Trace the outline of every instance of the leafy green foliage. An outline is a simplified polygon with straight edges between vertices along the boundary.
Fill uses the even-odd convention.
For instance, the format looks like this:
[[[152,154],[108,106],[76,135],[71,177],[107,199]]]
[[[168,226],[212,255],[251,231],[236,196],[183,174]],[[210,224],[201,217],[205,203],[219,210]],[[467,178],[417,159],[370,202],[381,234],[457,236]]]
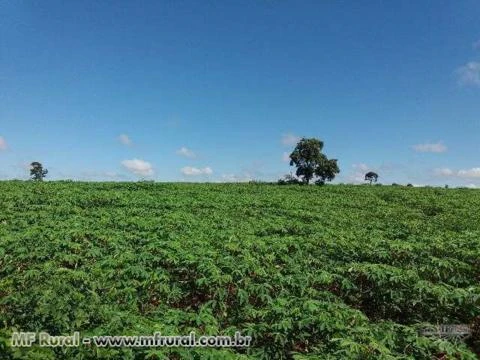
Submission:
[[[30,175],[32,180],[39,181],[43,181],[43,178],[48,174],[48,170],[43,168],[42,164],[38,162],[32,162],[30,165]]]
[[[472,190],[394,187],[327,186],[323,187],[274,186],[266,184],[154,184],[146,183],[0,182],[0,359],[375,359],[431,359],[435,358],[476,359],[475,351],[479,351],[480,295],[480,219],[476,210],[480,207],[480,192]],[[48,332],[53,335],[69,335],[78,330],[83,335],[148,335],[158,331],[166,335],[188,334],[192,329],[198,334],[231,335],[236,331],[253,336],[253,346],[245,349],[155,348],[10,348],[10,335],[15,330]],[[418,329],[436,323],[473,324],[474,336],[465,343],[420,336]]]
[[[371,185],[373,181],[374,182],[376,183],[378,180],[378,174],[374,172],[370,171],[365,174],[365,181],[369,181],[369,182]]]
[[[277,184],[280,185],[289,185],[302,184],[302,181],[296,177],[290,174],[288,174],[284,176],[284,178],[278,180]]]
[[[318,177],[317,184],[323,185],[327,181],[333,180],[336,174],[340,172],[336,159],[328,159],[322,151],[324,145],[322,141],[314,138],[302,138],[298,143],[293,151],[290,155],[290,166],[296,165],[296,176],[297,176],[303,179],[304,183],[308,184],[314,176]]]

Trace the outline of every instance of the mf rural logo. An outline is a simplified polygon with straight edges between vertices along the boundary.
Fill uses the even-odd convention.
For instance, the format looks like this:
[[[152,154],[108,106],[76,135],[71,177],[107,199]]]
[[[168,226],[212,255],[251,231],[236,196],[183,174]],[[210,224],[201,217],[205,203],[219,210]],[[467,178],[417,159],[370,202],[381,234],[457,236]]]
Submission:
[[[457,339],[461,340],[467,338],[471,335],[472,331],[469,325],[461,324],[456,325],[454,324],[443,324],[439,325],[427,327],[420,330],[420,334],[426,336],[434,336],[442,338],[451,339]]]

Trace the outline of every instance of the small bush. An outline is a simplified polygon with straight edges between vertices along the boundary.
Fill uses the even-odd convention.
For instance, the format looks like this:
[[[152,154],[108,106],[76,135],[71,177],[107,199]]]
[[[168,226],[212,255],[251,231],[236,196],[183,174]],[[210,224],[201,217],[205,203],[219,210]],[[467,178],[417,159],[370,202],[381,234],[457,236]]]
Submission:
[[[303,184],[303,182],[294,176],[290,174],[286,175],[285,176],[283,179],[279,179],[277,183],[279,185],[286,185],[299,184]]]

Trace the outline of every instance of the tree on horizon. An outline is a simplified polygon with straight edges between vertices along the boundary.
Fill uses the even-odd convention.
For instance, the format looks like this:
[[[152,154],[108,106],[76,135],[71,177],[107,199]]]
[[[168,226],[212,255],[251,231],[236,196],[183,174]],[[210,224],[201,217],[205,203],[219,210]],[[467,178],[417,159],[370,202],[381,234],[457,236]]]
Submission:
[[[337,159],[328,159],[326,155],[322,153],[324,144],[321,140],[314,138],[302,138],[297,144],[290,156],[290,166],[296,166],[296,176],[302,179],[303,183],[308,185],[314,177],[318,177],[316,183],[322,185],[327,181],[333,180],[336,174],[340,172],[337,162]]]
[[[376,183],[378,179],[378,174],[372,171],[371,171],[365,174],[365,181],[369,181],[371,186],[373,181],[374,182]]]
[[[30,176],[32,180],[37,181],[43,181],[43,178],[47,176],[48,170],[43,168],[42,164],[39,162],[32,162],[30,165]]]

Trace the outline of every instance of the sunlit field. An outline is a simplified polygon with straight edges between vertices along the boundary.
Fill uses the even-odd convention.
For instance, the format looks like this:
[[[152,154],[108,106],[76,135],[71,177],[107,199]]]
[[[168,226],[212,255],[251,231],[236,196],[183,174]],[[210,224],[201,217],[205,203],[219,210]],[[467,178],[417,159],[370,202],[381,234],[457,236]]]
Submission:
[[[422,188],[386,186],[281,186],[270,184],[200,184],[33,182],[0,182],[0,359],[394,359],[476,359],[479,350],[480,304],[480,191],[464,189]],[[77,331],[82,335],[149,335],[158,331],[166,335],[187,335],[191,332],[210,335],[229,335],[238,331],[253,338],[251,346],[234,348],[103,348],[90,346],[47,348],[36,345],[30,348],[12,348],[10,339],[14,331],[48,332],[53,335],[69,335]],[[468,324],[474,333],[466,340],[443,339],[420,335],[429,324]]]

